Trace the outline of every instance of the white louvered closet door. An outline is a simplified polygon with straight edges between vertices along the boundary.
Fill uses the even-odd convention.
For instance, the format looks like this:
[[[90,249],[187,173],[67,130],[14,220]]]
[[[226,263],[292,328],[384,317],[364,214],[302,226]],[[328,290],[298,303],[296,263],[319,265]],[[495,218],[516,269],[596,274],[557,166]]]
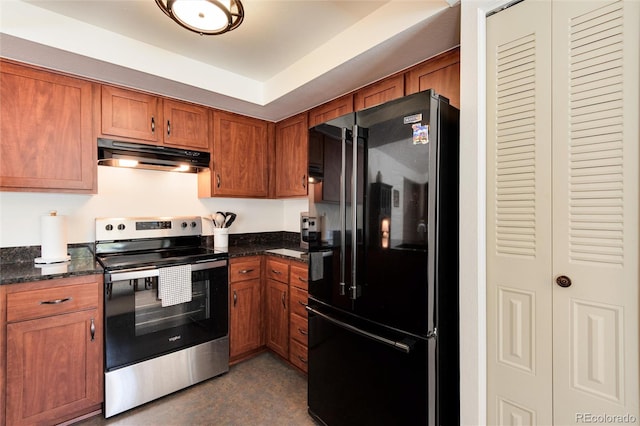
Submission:
[[[639,156],[640,2],[636,1],[525,1],[487,18],[487,294],[488,316],[488,423],[512,425],[563,425],[593,423],[621,424],[640,421],[638,381],[639,321],[638,309]],[[563,288],[555,282],[558,277],[567,277],[572,285]]]
[[[638,382],[639,374],[638,258],[639,136],[640,120],[639,99],[640,1],[611,1],[557,1],[553,3],[553,94],[553,275],[570,277],[571,287],[563,288],[553,284],[554,420],[557,425],[584,423],[587,415],[623,416],[617,422],[614,416],[604,423],[624,424],[624,416],[635,416],[635,424],[640,423]]]
[[[552,423],[552,357],[551,346],[552,324],[552,287],[549,283],[551,268],[551,148],[552,126],[550,104],[551,94],[551,3],[538,1],[526,1],[487,18],[487,322],[488,425],[548,425]]]

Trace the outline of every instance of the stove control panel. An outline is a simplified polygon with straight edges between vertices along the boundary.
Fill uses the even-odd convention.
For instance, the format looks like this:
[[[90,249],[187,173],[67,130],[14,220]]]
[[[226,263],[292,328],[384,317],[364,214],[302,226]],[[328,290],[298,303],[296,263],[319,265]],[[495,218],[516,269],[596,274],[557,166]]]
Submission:
[[[150,218],[143,217],[127,218],[96,218],[96,241],[104,241],[125,240],[149,238],[177,237],[180,236],[198,236],[202,234],[202,218],[198,216],[174,217]]]

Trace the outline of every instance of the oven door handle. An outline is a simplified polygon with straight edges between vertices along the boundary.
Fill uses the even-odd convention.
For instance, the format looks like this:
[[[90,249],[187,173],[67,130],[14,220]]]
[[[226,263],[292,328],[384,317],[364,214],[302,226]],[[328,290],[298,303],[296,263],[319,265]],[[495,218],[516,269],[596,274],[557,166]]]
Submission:
[[[145,278],[155,277],[159,276],[159,268],[155,267],[148,267],[146,268],[138,268],[112,272],[105,272],[104,277],[105,282],[109,282],[131,280]],[[192,272],[227,266],[227,260],[204,261],[199,263],[190,264]]]

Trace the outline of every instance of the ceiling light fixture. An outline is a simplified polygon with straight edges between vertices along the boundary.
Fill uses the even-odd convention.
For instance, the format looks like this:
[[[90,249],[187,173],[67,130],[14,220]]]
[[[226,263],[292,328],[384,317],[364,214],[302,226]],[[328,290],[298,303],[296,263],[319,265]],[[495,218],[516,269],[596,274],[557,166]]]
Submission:
[[[232,30],[238,27],[244,19],[244,9],[240,0],[155,0],[157,4],[164,13],[181,26],[191,31],[204,35],[218,35]]]

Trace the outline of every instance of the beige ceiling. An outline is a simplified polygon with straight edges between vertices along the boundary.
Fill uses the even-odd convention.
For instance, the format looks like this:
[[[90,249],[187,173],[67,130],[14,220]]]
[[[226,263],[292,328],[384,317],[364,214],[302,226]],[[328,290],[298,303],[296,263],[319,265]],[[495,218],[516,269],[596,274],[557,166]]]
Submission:
[[[423,1],[415,0],[403,1],[243,0],[246,16],[241,26],[232,32],[217,36],[201,36],[183,29],[166,17],[152,0],[0,0],[0,55],[108,82],[141,89],[274,121],[307,109],[412,65],[459,44],[459,5],[452,7],[444,0]]]

